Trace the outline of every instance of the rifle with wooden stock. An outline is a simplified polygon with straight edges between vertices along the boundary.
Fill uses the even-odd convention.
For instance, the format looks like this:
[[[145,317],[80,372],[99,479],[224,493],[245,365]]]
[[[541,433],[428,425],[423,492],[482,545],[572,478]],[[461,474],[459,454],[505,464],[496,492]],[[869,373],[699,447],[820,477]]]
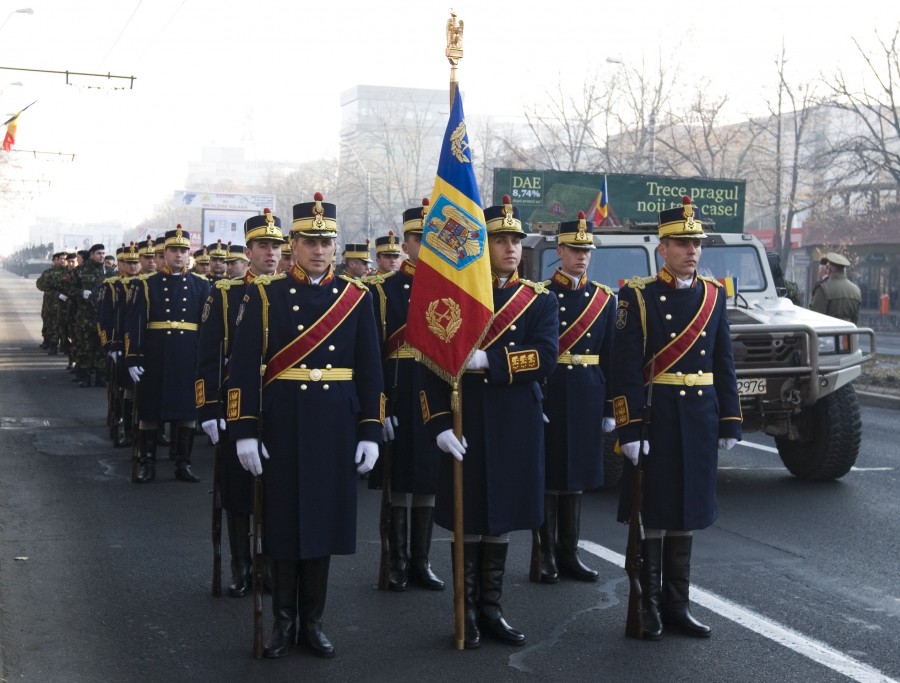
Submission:
[[[262,601],[263,585],[263,547],[262,536],[263,528],[264,490],[261,475],[256,475],[254,481],[253,555],[252,560],[253,608],[254,612],[253,627],[253,655],[255,659],[261,659],[264,653],[263,632],[263,605]],[[260,365],[259,401],[258,416],[258,431],[259,439],[258,454],[261,463],[263,459],[262,453],[264,428],[263,398],[262,394],[265,365],[261,357]]]
[[[629,522],[629,529],[625,560],[625,567],[630,585],[625,632],[627,636],[642,640],[644,631],[642,604],[642,588],[640,582],[640,573],[643,561],[642,554],[642,544],[644,537],[642,518],[644,487],[643,458],[644,446],[648,442],[652,408],[653,379],[655,364],[655,354],[650,361],[650,381],[647,391],[646,401],[641,413],[641,427],[638,451],[638,461],[634,471],[632,498]]]
[[[382,490],[379,515],[380,553],[378,581],[378,590],[389,590],[390,563],[390,535],[392,492],[391,488],[392,480],[393,449],[394,443],[392,439],[384,442],[381,456],[382,468]],[[398,388],[399,355],[395,360],[394,382],[391,391],[391,412],[395,413]],[[392,415],[387,415],[385,419],[390,420]]]
[[[222,535],[222,514],[221,477],[221,458],[222,440],[225,436],[224,431],[220,434],[214,450],[211,533],[213,550],[213,566],[212,593],[214,597],[221,597],[222,557],[221,539]],[[218,428],[224,413],[222,408],[226,399],[223,384],[223,371],[224,341],[220,341],[219,349],[218,383],[219,407],[216,418]]]

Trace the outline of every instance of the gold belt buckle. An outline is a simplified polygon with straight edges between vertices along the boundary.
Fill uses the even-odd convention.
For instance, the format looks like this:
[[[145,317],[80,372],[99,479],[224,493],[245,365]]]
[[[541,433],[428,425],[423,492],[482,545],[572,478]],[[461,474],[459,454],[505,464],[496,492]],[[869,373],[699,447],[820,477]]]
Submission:
[[[173,329],[177,329],[178,328],[180,324],[179,321],[174,321],[170,322],[170,324]]]
[[[575,354],[571,356],[571,361],[573,365],[580,365],[582,362],[582,356],[579,354]]]
[[[318,368],[314,368],[309,371],[309,377],[310,381],[318,382],[322,379],[323,375],[322,370]]]
[[[684,376],[684,384],[689,387],[693,386],[697,383],[698,379],[698,375],[696,374],[690,373]]]

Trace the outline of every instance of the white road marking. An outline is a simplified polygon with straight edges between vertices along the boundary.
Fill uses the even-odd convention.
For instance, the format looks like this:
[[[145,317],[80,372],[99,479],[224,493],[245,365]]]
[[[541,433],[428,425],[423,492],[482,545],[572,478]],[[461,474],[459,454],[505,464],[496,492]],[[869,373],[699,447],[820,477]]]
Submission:
[[[748,441],[739,441],[736,445],[760,450],[776,454],[778,453],[777,448]],[[875,467],[869,468],[852,466],[850,471],[861,472],[867,472],[894,471],[893,467]],[[784,468],[772,467],[767,468],[753,467],[745,467],[732,466],[728,467],[718,467],[722,470],[761,470],[765,469],[774,470],[781,470]]]
[[[806,636],[794,630],[708,591],[692,586],[691,591],[692,601],[756,633],[813,661],[861,683],[900,683],[874,668],[846,655],[822,642]],[[594,542],[582,540],[578,545],[588,552],[619,567],[624,569],[624,556]]]

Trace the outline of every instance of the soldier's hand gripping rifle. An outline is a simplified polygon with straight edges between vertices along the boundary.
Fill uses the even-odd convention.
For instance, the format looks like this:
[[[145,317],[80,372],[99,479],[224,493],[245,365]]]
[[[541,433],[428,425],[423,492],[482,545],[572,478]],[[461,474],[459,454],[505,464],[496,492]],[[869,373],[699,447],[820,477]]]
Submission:
[[[392,494],[391,486],[394,440],[386,439],[383,445],[381,460],[382,466],[382,489],[379,519],[379,529],[381,546],[378,579],[378,590],[388,590],[389,586],[390,562],[390,534]],[[398,354],[395,360],[394,382],[391,391],[390,405],[392,414],[396,411],[396,403],[398,391],[398,375],[400,359]],[[386,420],[391,420],[393,415],[386,415]]]
[[[226,437],[224,433],[220,432],[214,449],[212,507],[212,520],[211,531],[213,551],[213,566],[212,593],[214,597],[221,597],[222,593],[221,585],[222,569],[222,549],[221,545],[222,531],[221,461],[222,440]],[[217,427],[223,422],[224,413],[222,408],[226,399],[223,377],[224,345],[224,339],[219,346],[218,384],[219,406],[216,417]]]
[[[644,630],[642,606],[642,588],[640,582],[640,573],[643,560],[641,553],[644,534],[642,515],[644,487],[643,464],[643,454],[645,445],[648,441],[652,407],[653,380],[655,364],[655,354],[650,361],[650,381],[647,391],[646,401],[642,410],[640,438],[638,449],[638,458],[634,473],[628,539],[625,558],[625,567],[630,585],[625,632],[627,636],[642,639]]]
[[[252,572],[254,619],[253,628],[253,655],[255,659],[261,659],[264,653],[263,634],[263,604],[262,600],[263,586],[263,545],[262,541],[263,523],[264,494],[262,476],[258,475],[254,477],[254,506]],[[259,449],[258,456],[261,463],[263,458],[263,449],[264,421],[262,389],[264,376],[266,367],[260,358],[260,375],[258,421]]]

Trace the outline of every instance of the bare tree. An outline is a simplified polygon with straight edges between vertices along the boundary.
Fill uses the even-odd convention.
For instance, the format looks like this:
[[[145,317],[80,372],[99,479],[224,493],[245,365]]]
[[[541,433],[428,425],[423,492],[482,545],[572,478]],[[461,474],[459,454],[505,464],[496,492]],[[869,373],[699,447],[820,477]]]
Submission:
[[[847,136],[835,151],[854,160],[853,174],[860,185],[874,186],[889,178],[895,197],[900,195],[900,100],[900,23],[889,40],[885,40],[876,31],[876,36],[880,49],[878,54],[869,54],[855,38],[853,42],[866,67],[867,83],[860,88],[853,87],[843,73],[839,71],[830,85],[834,99],[830,106],[852,113],[858,125],[856,132]]]

